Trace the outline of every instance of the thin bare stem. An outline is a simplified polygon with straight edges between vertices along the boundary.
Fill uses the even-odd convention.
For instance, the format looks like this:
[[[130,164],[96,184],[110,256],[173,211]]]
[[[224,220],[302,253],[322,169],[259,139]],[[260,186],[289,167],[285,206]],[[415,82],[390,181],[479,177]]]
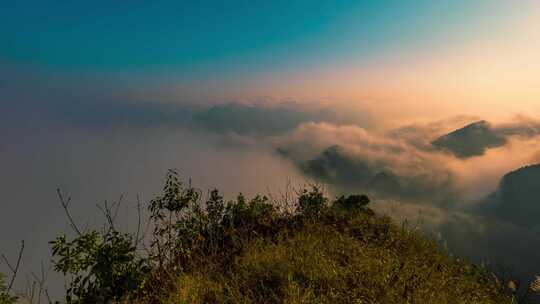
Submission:
[[[11,271],[12,273],[11,279],[7,289],[8,294],[9,292],[12,288],[18,272],[19,270],[20,265],[25,246],[24,240],[22,240],[18,255],[17,261],[14,267],[9,262],[6,256],[3,253],[1,256],[5,263]]]
[[[82,235],[81,231],[80,230],[75,223],[69,211],[69,204],[71,201],[71,197],[69,197],[65,200],[59,188],[57,188],[57,194],[59,198],[61,204],[70,222],[70,224],[73,229],[78,235]]]
[[[115,221],[117,217],[119,209],[122,203],[124,195],[122,194],[121,194],[118,200],[114,205],[116,205],[115,212],[114,210],[114,215],[112,217],[112,221]]]
[[[104,234],[105,234],[112,230],[115,231],[114,224],[111,214],[110,208],[107,201],[104,201],[104,205],[102,206],[98,204],[96,204],[97,208],[102,212],[105,217],[106,218],[108,227],[104,227]]]
[[[49,295],[49,293],[47,289],[45,289],[44,292],[47,300],[49,304],[52,304],[53,303]]]
[[[137,201],[137,214],[138,218],[136,235],[135,240],[135,245],[136,247],[139,243],[139,237],[141,225],[141,207],[140,198],[138,194],[137,195],[136,197]]]
[[[45,294],[48,298],[48,295],[46,289],[44,288],[50,269],[46,271],[42,260],[40,266],[40,274],[39,276],[32,272],[31,274],[35,281],[38,285],[37,304],[41,304],[42,295],[45,291]],[[49,301],[50,303],[50,299],[48,299]]]
[[[96,204],[97,208],[102,212],[106,219],[108,224],[108,227],[104,228],[104,232],[105,234],[111,231],[117,231],[115,227],[116,218],[123,199],[123,194],[122,194],[117,202],[113,202],[110,206],[108,202],[108,201],[105,200],[103,206]],[[114,208],[114,213],[113,211]]]

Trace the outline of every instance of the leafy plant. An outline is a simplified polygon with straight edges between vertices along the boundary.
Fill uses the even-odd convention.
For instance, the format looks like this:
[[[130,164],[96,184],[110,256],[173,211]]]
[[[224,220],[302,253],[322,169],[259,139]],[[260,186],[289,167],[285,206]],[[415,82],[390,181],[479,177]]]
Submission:
[[[151,200],[148,208],[150,212],[150,218],[154,225],[152,246],[154,257],[158,259],[160,267],[164,267],[164,264],[172,263],[177,256],[186,254],[185,249],[189,248],[195,238],[205,224],[200,207],[201,192],[190,186],[186,188],[179,180],[177,171],[172,170],[167,171],[166,181],[163,190],[163,195]]]
[[[346,197],[342,195],[338,198],[337,198],[333,204],[334,207],[342,208],[348,211],[360,210],[365,207],[370,203],[370,199],[365,195],[351,195]]]
[[[72,278],[66,297],[67,303],[112,303],[119,302],[152,303],[361,303],[434,303],[503,303],[509,299],[504,293],[504,288],[484,270],[455,259],[438,247],[435,241],[422,236],[417,232],[393,224],[388,217],[376,215],[368,206],[371,200],[365,195],[340,196],[331,202],[317,185],[300,191],[296,201],[296,213],[278,209],[275,203],[265,196],[256,196],[249,200],[240,193],[235,199],[226,202],[218,190],[211,190],[203,201],[201,191],[181,182],[176,171],[168,170],[162,194],[149,202],[148,209],[151,228],[150,245],[143,254],[137,250],[138,238],[115,231],[111,215],[105,211],[110,226],[102,232],[92,231],[81,233],[70,216],[70,222],[78,236],[71,240],[62,235],[52,242],[56,270]]]
[[[313,185],[310,190],[304,189],[300,194],[298,198],[298,203],[297,212],[304,215],[311,217],[317,217],[321,215],[327,206],[328,200],[324,195],[321,190],[320,186]]]
[[[129,294],[135,293],[144,283],[150,269],[143,259],[138,258],[135,253],[135,248],[132,237],[127,234],[122,234],[111,229],[103,235],[96,231],[91,231],[82,234],[68,242],[65,235],[59,236],[52,243],[53,257],[56,257],[55,270],[73,278],[67,291],[66,298],[67,303],[106,303],[120,300]]]

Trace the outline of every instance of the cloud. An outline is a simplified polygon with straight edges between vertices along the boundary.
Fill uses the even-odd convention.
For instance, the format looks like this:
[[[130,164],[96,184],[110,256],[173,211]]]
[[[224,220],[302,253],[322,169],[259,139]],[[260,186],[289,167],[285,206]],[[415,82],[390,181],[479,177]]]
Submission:
[[[341,191],[360,190],[377,188],[383,194],[412,200],[416,198],[431,197],[432,202],[442,204],[466,205],[474,202],[495,190],[501,177],[510,171],[538,160],[538,138],[528,125],[520,121],[509,124],[498,124],[491,128],[499,134],[506,134],[504,145],[487,149],[478,157],[459,158],[430,146],[431,139],[437,137],[438,132],[449,128],[445,123],[451,125],[469,118],[457,118],[424,126],[420,125],[408,126],[381,132],[367,129],[352,125],[336,125],[328,123],[307,123],[286,134],[274,138],[272,143],[280,154],[294,163],[310,177],[328,183]]]
[[[400,201],[388,200],[378,200],[374,202],[373,208],[379,213],[388,215],[400,223],[406,223],[410,227],[418,227],[448,246],[451,253],[460,257],[465,257],[471,261],[478,264],[482,263],[494,271],[510,270],[513,277],[528,280],[537,274],[537,270],[540,266],[540,258],[536,255],[540,246],[540,234],[524,227],[499,219],[471,214],[466,212],[446,209],[426,204],[413,204]]]
[[[435,121],[427,121],[420,123],[406,124],[386,131],[385,135],[394,139],[404,141],[422,150],[428,151],[432,151],[435,149],[431,143],[442,135],[463,127],[463,126],[479,120],[479,118],[475,116],[468,116],[462,115]]]
[[[283,138],[276,140],[279,153],[292,160],[307,175],[317,180],[327,183],[339,192],[362,191],[375,192],[381,196],[399,197],[403,199],[420,200],[429,197],[433,204],[447,204],[456,200],[456,189],[454,183],[454,176],[444,161],[449,157],[441,153],[434,153],[421,150],[404,140],[389,136],[374,134],[355,126],[337,126],[325,123],[318,124],[309,123],[303,125]]]
[[[158,127],[175,128],[189,128],[197,131],[210,132],[224,135],[233,134],[244,136],[269,136],[281,134],[294,129],[304,122],[327,122],[337,124],[348,124],[371,128],[374,124],[370,113],[360,108],[348,107],[342,104],[330,104],[321,102],[303,103],[292,101],[279,101],[271,103],[255,102],[232,102],[214,105],[210,102],[201,104],[191,103],[187,101],[179,102],[135,101],[131,100],[121,101],[110,100],[110,97],[98,96],[95,100],[79,99],[75,97],[67,98],[61,95],[58,101],[44,108],[34,102],[28,103],[40,109],[43,118],[56,123],[65,123],[71,127],[88,128],[106,128],[123,126],[133,128],[154,128]]]
[[[294,102],[282,102],[275,104],[252,105],[237,103],[230,103],[222,105],[216,105],[207,109],[194,113],[194,121],[212,131],[220,133],[234,133],[242,135],[274,135],[281,134],[294,129],[303,123],[310,122],[331,122],[337,124],[356,124],[368,127],[372,124],[370,114],[365,112],[348,113],[348,115],[340,114],[339,107],[320,104],[321,103],[301,104]]]
[[[450,250],[480,259],[486,257],[506,261],[530,259],[529,265],[538,265],[538,258],[530,253],[539,247],[536,232],[520,224],[521,214],[504,218],[504,212],[489,212],[481,206],[494,204],[483,199],[498,188],[501,177],[521,166],[540,161],[537,120],[519,116],[510,123],[489,123],[481,128],[487,135],[505,139],[500,145],[480,145],[481,153],[470,157],[460,157],[432,145],[433,140],[476,121],[480,118],[464,116],[438,121],[397,126],[391,129],[380,127],[392,125],[383,114],[376,116],[361,105],[321,102],[307,103],[287,101],[219,103],[213,100],[199,103],[180,96],[173,102],[127,88],[102,82],[47,78],[5,77],[0,74],[1,97],[0,106],[0,159],[2,166],[0,181],[5,188],[0,234],[3,243],[16,245],[21,238],[28,240],[28,264],[39,268],[39,261],[50,253],[46,242],[66,228],[53,191],[59,186],[74,198],[74,215],[91,225],[96,222],[95,202],[115,199],[123,192],[128,199],[139,193],[146,200],[159,191],[166,168],[176,167],[202,189],[218,187],[228,194],[264,192],[284,186],[287,180],[302,181],[307,178],[325,182],[334,194],[341,192],[371,192],[379,205],[391,200],[399,202],[393,215],[414,219],[419,212],[449,239]],[[465,137],[463,144],[482,143],[474,137]],[[534,205],[527,203],[526,207],[534,211]]]
[[[480,156],[484,154],[487,149],[503,146],[506,142],[505,138],[494,132],[486,121],[478,121],[450,133],[442,136],[433,141],[432,145],[438,149],[448,151],[457,157],[462,158],[466,158],[474,156]]]
[[[517,116],[512,123],[495,126],[484,120],[474,122],[440,137],[431,142],[432,146],[440,150],[446,151],[454,155],[459,158],[467,158],[477,156],[483,156],[488,149],[500,147],[505,145],[509,137],[518,137],[524,139],[532,138],[540,134],[540,122],[521,116]]]
[[[114,201],[123,193],[125,197],[119,225],[123,231],[136,231],[128,223],[136,223],[136,195],[140,195],[143,205],[159,193],[168,167],[178,169],[186,183],[190,180],[205,193],[207,189],[218,188],[229,198],[241,192],[250,195],[284,187],[287,181],[301,182],[302,178],[295,168],[274,155],[271,151],[250,143],[239,145],[224,145],[222,136],[209,133],[194,132],[190,129],[158,127],[148,128],[132,128],[124,126],[93,128],[72,127],[67,129],[64,125],[44,125],[14,130],[0,130],[0,154],[2,194],[2,211],[0,215],[0,228],[1,252],[12,258],[21,239],[27,241],[22,272],[23,275],[40,269],[40,261],[48,261],[51,254],[49,241],[63,233],[69,233],[70,229],[56,196],[55,189],[60,187],[66,195],[72,197],[71,210],[79,226],[100,228],[103,219],[95,205],[105,200]],[[63,293],[62,279],[52,274],[46,285],[54,299]],[[26,285],[22,274],[16,288],[21,289]],[[0,272],[7,271],[1,264]]]
[[[495,266],[509,266],[521,279],[528,279],[540,264],[540,259],[536,254],[540,248],[540,231],[534,227],[540,215],[536,198],[540,197],[536,182],[540,177],[538,166],[528,167],[506,175],[517,168],[539,162],[540,140],[536,131],[536,120],[516,118],[512,123],[479,124],[480,131],[472,137],[463,137],[472,143],[479,142],[474,136],[484,137],[486,132],[504,139],[501,143],[487,147],[481,142],[479,146],[484,146],[482,152],[472,157],[459,157],[432,146],[431,142],[461,123],[466,125],[477,118],[460,117],[443,121],[405,126],[385,131],[368,130],[354,125],[337,125],[329,123],[306,123],[291,131],[272,138],[272,145],[280,156],[291,162],[307,176],[329,186],[331,193],[338,194],[344,192],[367,192],[374,198],[375,208],[381,212],[389,214],[397,220],[422,221],[422,226],[427,232],[439,232],[448,243],[450,251],[460,256],[465,256],[476,262],[490,262]]]

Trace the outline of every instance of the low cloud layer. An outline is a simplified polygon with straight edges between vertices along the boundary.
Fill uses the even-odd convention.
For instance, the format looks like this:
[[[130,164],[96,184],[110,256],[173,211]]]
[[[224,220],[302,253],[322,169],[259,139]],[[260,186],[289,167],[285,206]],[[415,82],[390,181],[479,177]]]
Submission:
[[[240,102],[230,102],[215,104],[211,102],[197,103],[188,99],[179,102],[116,100],[114,96],[105,93],[94,95],[96,100],[89,100],[88,96],[73,95],[68,91],[51,91],[46,97],[58,100],[47,105],[42,105],[36,96],[21,105],[14,103],[7,104],[11,110],[19,109],[19,114],[31,107],[39,110],[43,119],[65,124],[77,128],[99,128],[103,129],[119,127],[127,127],[136,129],[159,128],[183,128],[225,135],[233,134],[243,136],[269,136],[282,134],[294,129],[303,123],[312,122],[325,122],[341,125],[356,125],[365,128],[372,128],[375,124],[373,118],[369,112],[365,111],[359,106],[350,106],[343,103],[335,104],[320,102],[303,103],[289,100]]]
[[[453,191],[453,177],[445,166],[440,164],[440,160],[445,155],[431,154],[418,149],[403,141],[370,134],[365,130],[355,126],[338,126],[327,124],[320,124],[311,123],[302,126],[284,138],[279,144],[278,152],[287,158],[292,159],[304,173],[313,178],[334,186],[336,190],[343,192],[358,191],[374,191],[386,196],[416,199],[431,197],[434,203],[443,203],[452,201]]]
[[[540,260],[537,253],[540,248],[540,235],[535,231],[519,225],[492,217],[477,215],[461,211],[454,211],[429,205],[422,205],[390,200],[377,200],[373,206],[377,212],[388,215],[399,222],[405,223],[410,227],[422,229],[448,248],[454,255],[467,258],[475,263],[482,264],[496,271],[502,271],[515,278],[527,280],[537,273],[540,268]]]
[[[507,144],[508,138],[515,137],[522,139],[529,139],[535,137],[540,134],[540,122],[524,117],[515,117],[516,122],[494,126],[484,120],[475,122],[463,127],[448,134],[443,135],[432,142],[433,146],[440,150],[446,151],[460,158],[466,158],[484,155],[488,149],[500,147]]]
[[[516,125],[501,124],[494,129],[501,134],[506,133],[503,145],[486,149],[483,154],[476,157],[461,158],[429,145],[431,139],[426,129],[419,126],[401,128],[384,132],[373,132],[357,126],[343,126],[326,123],[307,123],[287,134],[273,140],[279,154],[292,161],[309,176],[334,185],[339,190],[350,191],[354,189],[371,190],[396,197],[424,201],[427,197],[433,203],[439,203],[449,206],[461,206],[469,204],[495,190],[503,175],[524,165],[533,163],[537,160],[538,140],[531,131],[522,133],[514,130],[526,130],[527,125],[520,129]],[[464,137],[462,145],[474,145],[476,142]],[[412,133],[416,130],[427,138],[421,140]],[[381,192],[374,188],[381,187]]]
[[[513,123],[492,124],[485,122],[479,123],[481,131],[473,136],[460,137],[462,147],[478,143],[477,137],[491,131],[504,140],[500,144],[484,146],[478,155],[464,157],[432,145],[433,139],[449,133],[437,133],[449,128],[442,122],[403,127],[382,132],[371,131],[355,126],[343,126],[326,123],[307,123],[288,133],[273,139],[277,153],[294,164],[307,176],[329,186],[333,193],[354,192],[369,192],[375,199],[375,208],[397,219],[413,221],[421,220],[425,230],[440,233],[448,243],[451,251],[459,255],[467,256],[477,262],[491,262],[493,267],[508,267],[522,278],[527,278],[536,272],[540,264],[540,259],[536,254],[540,248],[540,238],[538,220],[540,213],[537,202],[540,193],[537,183],[540,177],[539,166],[530,166],[508,174],[521,167],[539,162],[540,141],[532,120],[516,118]],[[464,118],[446,120],[451,124]]]
[[[310,179],[325,183],[333,195],[343,192],[369,192],[374,198],[376,208],[397,218],[422,219],[430,223],[429,228],[441,232],[453,251],[473,258],[511,265],[524,274],[529,274],[527,267],[538,267],[540,259],[533,254],[540,249],[538,234],[533,221],[524,217],[537,213],[533,200],[522,200],[520,212],[511,213],[514,207],[504,196],[499,184],[504,175],[525,165],[540,162],[539,123],[533,118],[517,117],[509,123],[489,122],[477,124],[469,136],[447,136],[482,118],[465,116],[421,123],[398,125],[386,121],[384,116],[366,110],[360,105],[324,102],[305,103],[288,101],[216,103],[145,101],[114,89],[74,86],[39,82],[32,91],[27,90],[23,82],[0,77],[2,93],[0,128],[0,184],[4,185],[0,229],[2,252],[13,255],[19,240],[27,239],[27,271],[38,269],[40,260],[50,255],[47,241],[68,228],[55,196],[57,186],[73,197],[74,215],[85,224],[93,225],[100,220],[95,204],[105,200],[114,200],[123,192],[131,204],[138,193],[145,201],[158,193],[166,168],[177,168],[184,177],[203,189],[218,187],[231,197],[241,191],[247,194],[278,191],[290,181],[298,185]],[[438,145],[432,143],[445,136],[450,137],[452,144]],[[472,147],[472,151],[458,152],[461,147]],[[125,222],[134,215],[127,212]]]

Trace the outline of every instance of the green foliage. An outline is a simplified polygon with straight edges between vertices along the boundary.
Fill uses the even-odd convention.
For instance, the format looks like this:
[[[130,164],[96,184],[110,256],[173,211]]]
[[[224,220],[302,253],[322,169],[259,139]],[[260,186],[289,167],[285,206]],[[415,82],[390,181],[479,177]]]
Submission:
[[[16,303],[17,299],[17,297],[10,295],[5,284],[4,279],[4,275],[0,273],[0,304],[12,304]]]
[[[180,273],[175,291],[170,294],[168,303],[510,303],[510,299],[501,292],[501,288],[483,270],[456,260],[439,249],[434,241],[427,239],[418,233],[397,227],[384,218],[374,218],[368,213],[359,213],[353,217],[306,223],[295,233],[285,229],[273,237],[264,237],[252,239],[235,258],[230,268],[219,269],[219,262],[210,258],[192,271]]]
[[[210,192],[210,196],[206,203],[206,208],[208,216],[209,224],[211,229],[214,230],[218,228],[222,219],[224,213],[225,207],[223,196],[219,194],[219,190],[215,189]]]
[[[69,243],[64,236],[60,236],[53,241],[53,256],[57,258],[55,262],[55,270],[65,274],[69,274],[73,279],[67,291],[66,298],[66,303],[106,303],[114,301],[118,301],[139,288],[144,282],[149,269],[141,259],[137,258],[131,236],[111,230],[103,235],[95,231],[88,232],[77,237]]]
[[[346,197],[342,195],[343,196],[338,197],[333,204],[333,207],[341,208],[350,211],[360,210],[365,207],[370,203],[370,199],[365,195],[351,195]]]
[[[304,215],[311,217],[317,217],[321,215],[327,206],[328,199],[324,196],[321,190],[318,186],[312,186],[311,190],[304,189],[299,196],[298,203],[297,212]]]
[[[185,249],[190,248],[194,239],[205,224],[206,218],[203,218],[199,203],[201,195],[199,191],[192,187],[185,187],[179,180],[177,171],[169,170],[166,177],[166,181],[163,190],[163,195],[151,200],[148,208],[150,212],[150,218],[153,223],[153,241],[151,245],[153,250],[154,258],[158,259],[160,267],[167,263],[171,263],[177,255],[186,254]]]
[[[248,203],[243,196],[239,196],[236,202],[230,202],[225,209],[221,223],[221,228],[232,227],[232,238],[238,241],[214,243],[222,254],[214,254],[210,251],[200,251],[205,258],[193,266],[178,273],[177,283],[166,303],[510,303],[511,299],[503,293],[503,288],[484,270],[455,259],[438,247],[435,241],[424,237],[418,232],[394,225],[388,217],[377,216],[368,208],[369,198],[364,195],[341,196],[330,204],[317,186],[299,193],[297,215],[280,214],[265,198],[258,197]],[[221,237],[222,241],[227,239],[231,234],[224,233]]]
[[[503,294],[501,286],[483,270],[457,260],[439,249],[435,241],[425,238],[417,232],[393,224],[388,217],[378,216],[368,208],[369,198],[364,195],[341,196],[331,202],[316,185],[298,194],[296,213],[280,212],[268,197],[258,195],[249,201],[241,194],[234,200],[225,202],[224,197],[216,190],[211,191],[204,202],[200,191],[179,181],[177,172],[170,170],[167,174],[163,194],[150,201],[148,208],[153,229],[149,247],[144,255],[137,254],[138,239],[126,234],[121,234],[111,227],[103,234],[93,231],[81,234],[69,243],[63,235],[52,242],[56,270],[73,277],[66,298],[68,303],[107,303],[124,301],[147,303],[507,303],[509,299]]]
[[[225,224],[234,229],[242,229],[248,233],[254,229],[261,228],[265,223],[269,223],[271,221],[277,216],[277,212],[275,206],[271,204],[266,196],[256,196],[246,204],[243,195],[238,196],[238,203],[234,202],[229,202],[228,206],[224,215],[225,220]]]

